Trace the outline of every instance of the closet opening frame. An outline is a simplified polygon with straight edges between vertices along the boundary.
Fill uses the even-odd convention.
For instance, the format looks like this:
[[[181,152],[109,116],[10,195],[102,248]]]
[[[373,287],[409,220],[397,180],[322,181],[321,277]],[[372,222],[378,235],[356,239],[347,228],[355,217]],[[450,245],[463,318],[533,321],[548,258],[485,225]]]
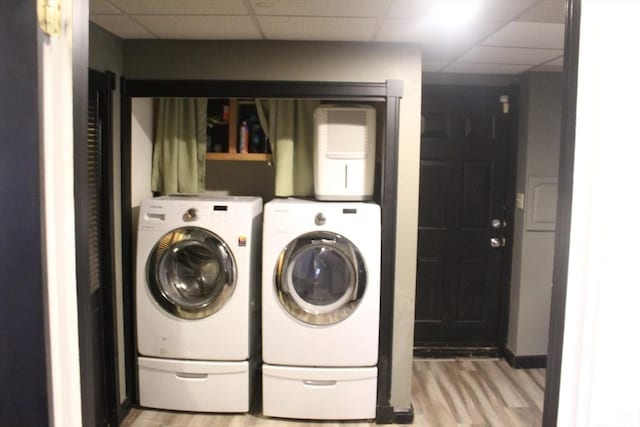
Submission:
[[[396,411],[391,404],[391,398],[395,272],[397,204],[399,125],[400,100],[404,92],[404,83],[400,80],[388,80],[384,82],[345,82],[198,80],[155,80],[127,79],[123,77],[121,81],[121,110],[122,140],[121,151],[123,288],[125,337],[125,356],[127,395],[137,402],[137,384],[135,330],[133,243],[136,230],[132,230],[131,191],[131,126],[132,98],[182,97],[231,98],[280,98],[317,99],[337,101],[383,102],[385,122],[378,193],[382,219],[380,281],[380,309],[376,422],[380,424],[399,423],[410,423],[413,419],[413,411],[402,408]]]

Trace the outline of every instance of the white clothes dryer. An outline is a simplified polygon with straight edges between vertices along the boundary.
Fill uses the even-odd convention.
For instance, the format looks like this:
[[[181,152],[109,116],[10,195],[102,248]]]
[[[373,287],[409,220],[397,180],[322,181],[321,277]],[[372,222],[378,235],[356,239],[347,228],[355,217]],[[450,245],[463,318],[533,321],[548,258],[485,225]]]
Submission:
[[[266,416],[318,419],[357,419],[374,418],[377,378],[379,308],[380,288],[380,208],[377,204],[357,202],[322,202],[294,199],[277,199],[265,204],[263,231],[262,300],[263,394],[263,411]]]
[[[140,405],[165,409],[207,412],[245,412],[249,409],[251,357],[256,350],[257,297],[259,277],[258,259],[262,216],[262,199],[255,197],[207,197],[170,196],[146,200],[141,205],[138,225],[136,281],[136,315]]]

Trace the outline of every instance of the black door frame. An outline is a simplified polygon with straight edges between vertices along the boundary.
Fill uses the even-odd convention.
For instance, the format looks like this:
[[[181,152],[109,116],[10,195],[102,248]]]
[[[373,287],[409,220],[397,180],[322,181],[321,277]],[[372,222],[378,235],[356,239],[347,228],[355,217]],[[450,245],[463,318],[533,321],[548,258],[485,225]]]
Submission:
[[[558,201],[556,217],[555,252],[553,273],[547,362],[542,426],[547,427],[555,427],[557,423],[565,318],[571,221],[576,125],[576,112],[578,77],[578,67],[580,20],[581,0],[565,0],[564,70],[563,75],[562,116],[558,187]]]
[[[131,116],[132,98],[139,97],[275,98],[307,98],[356,101],[376,101],[385,103],[385,123],[379,196],[382,220],[381,250],[385,255],[381,261],[380,321],[378,367],[378,386],[376,420],[379,424],[413,421],[413,412],[403,408],[396,411],[391,404],[391,381],[395,271],[397,200],[398,137],[400,100],[404,91],[404,83],[399,80],[390,80],[380,83],[311,82],[303,81],[230,81],[208,80],[128,80],[123,77],[121,81],[122,103],[121,113],[122,139],[121,150],[122,200],[123,281],[125,306],[124,315],[125,333],[127,344],[127,389],[135,392],[128,392],[129,397],[137,395],[135,356],[136,356],[133,285],[134,281],[133,251],[132,246],[134,235],[131,225]]]

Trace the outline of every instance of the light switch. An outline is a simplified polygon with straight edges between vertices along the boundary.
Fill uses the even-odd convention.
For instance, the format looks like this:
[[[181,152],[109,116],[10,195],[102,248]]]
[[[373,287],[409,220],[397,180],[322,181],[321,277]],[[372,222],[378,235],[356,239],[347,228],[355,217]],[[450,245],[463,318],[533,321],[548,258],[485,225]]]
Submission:
[[[524,193],[517,193],[516,196],[515,204],[517,209],[524,209]]]

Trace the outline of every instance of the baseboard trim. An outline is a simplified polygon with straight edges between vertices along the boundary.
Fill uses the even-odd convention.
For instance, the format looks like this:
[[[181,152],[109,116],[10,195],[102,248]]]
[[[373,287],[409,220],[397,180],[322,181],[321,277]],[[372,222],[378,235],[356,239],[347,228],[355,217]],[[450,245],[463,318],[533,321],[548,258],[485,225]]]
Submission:
[[[408,408],[394,409],[393,415],[394,419],[393,424],[412,424],[414,420],[414,410],[412,405]]]
[[[546,368],[547,355],[515,356],[510,349],[506,348],[504,350],[505,359],[510,366],[515,369],[541,369]]]
[[[465,346],[438,346],[427,345],[423,346],[418,346],[414,347],[414,358],[446,358],[469,357],[503,357],[500,348],[491,346],[487,347]]]
[[[130,411],[132,406],[131,401],[129,397],[127,397],[124,401],[120,403],[116,409],[116,413],[117,423],[118,426],[122,424],[123,421],[126,417]]]
[[[376,424],[412,424],[414,420],[414,411],[413,406],[407,408],[397,409],[391,406],[378,406],[376,410]]]

